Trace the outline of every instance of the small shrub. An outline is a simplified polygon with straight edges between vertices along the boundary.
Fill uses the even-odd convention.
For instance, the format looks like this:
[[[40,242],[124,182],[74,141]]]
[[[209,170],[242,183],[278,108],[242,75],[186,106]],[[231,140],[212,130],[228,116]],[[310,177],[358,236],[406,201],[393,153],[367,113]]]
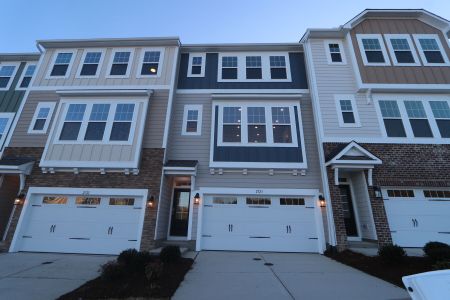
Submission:
[[[378,255],[381,259],[384,262],[388,264],[401,264],[404,260],[407,255],[403,248],[399,246],[395,245],[385,245],[387,246],[382,246],[378,251]]]
[[[432,265],[433,270],[445,270],[450,269],[450,260],[441,260],[443,261],[439,261]]]
[[[111,261],[101,266],[101,275],[102,279],[109,281],[117,281],[126,277],[126,271],[123,265],[115,261]]]
[[[445,261],[450,260],[450,246],[447,244],[439,242],[429,242],[424,246],[423,250],[427,256],[435,262],[441,261]]]
[[[180,260],[181,256],[180,248],[177,246],[165,246],[161,251],[159,256],[161,261],[166,264],[169,264],[177,262]]]
[[[145,274],[147,279],[150,283],[151,288],[155,288],[158,286],[158,282],[162,275],[163,271],[163,265],[159,262],[153,262],[146,265],[145,270]]]
[[[138,251],[135,249],[128,249],[121,252],[116,261],[123,266],[125,270],[131,274],[145,274],[145,267],[150,261],[151,263],[152,258],[149,252],[143,251]]]

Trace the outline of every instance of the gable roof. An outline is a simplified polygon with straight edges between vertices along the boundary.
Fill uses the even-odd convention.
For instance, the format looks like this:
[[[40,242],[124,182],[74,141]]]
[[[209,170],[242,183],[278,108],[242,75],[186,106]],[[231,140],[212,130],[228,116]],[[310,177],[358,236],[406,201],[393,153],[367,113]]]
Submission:
[[[330,165],[349,164],[360,164],[369,165],[380,164],[382,163],[381,159],[354,141],[347,144],[341,144],[334,149],[331,153],[327,155],[326,160],[326,166]]]

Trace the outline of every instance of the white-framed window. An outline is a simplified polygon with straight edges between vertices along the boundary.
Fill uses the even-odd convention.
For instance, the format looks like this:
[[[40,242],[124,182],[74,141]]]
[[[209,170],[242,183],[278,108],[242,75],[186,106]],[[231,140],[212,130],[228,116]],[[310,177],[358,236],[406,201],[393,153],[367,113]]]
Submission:
[[[436,34],[414,34],[413,36],[423,64],[426,66],[448,66],[450,63],[445,50],[438,35]]]
[[[361,55],[364,65],[369,66],[389,66],[390,63],[386,48],[381,34],[358,34],[356,35]]]
[[[398,104],[396,100],[380,100],[379,105],[387,137],[406,137],[406,133],[402,118]]]
[[[49,79],[68,78],[70,74],[73,63],[75,58],[76,52],[75,50],[63,50],[61,51],[57,51],[53,56],[52,62],[47,74],[46,78]]]
[[[0,113],[0,152],[3,150],[4,144],[5,141],[10,127],[11,125],[15,114],[13,113]]]
[[[134,53],[134,49],[126,49],[123,48],[119,49],[114,49],[111,54],[108,69],[107,78],[128,78],[131,70],[131,66],[133,62]]]
[[[17,84],[16,89],[21,90],[27,89],[29,86],[32,78],[36,70],[37,65],[33,62],[28,62],[25,66],[20,78]]]
[[[202,105],[185,105],[184,108],[182,131],[182,135],[201,135],[202,119]]]
[[[94,144],[98,143],[105,144],[131,144],[133,140],[136,123],[139,102],[115,100],[113,101],[94,101],[65,101],[61,121],[56,132],[57,140],[53,143],[60,144]]]
[[[402,103],[404,103],[407,114],[409,121],[414,137],[433,137],[433,133],[432,133],[428,118],[424,108],[423,102],[418,100],[406,100]]]
[[[384,36],[386,40],[389,51],[392,59],[395,66],[420,66],[420,62],[409,34],[385,34]]]
[[[162,65],[164,54],[164,48],[142,48],[140,56],[140,63],[137,72],[137,78],[146,77],[159,77],[161,73]]]
[[[340,128],[341,127],[360,127],[361,125],[355,98],[353,95],[335,95],[335,100],[338,118]]]
[[[289,53],[285,52],[225,52],[223,53],[219,53],[218,68],[218,82],[278,82],[291,82],[291,76],[289,58]]]
[[[429,103],[437,126],[439,130],[440,134],[442,138],[450,138],[450,106],[449,101],[446,101],[436,100],[434,101],[430,101]]]
[[[220,146],[262,146],[285,147],[298,147],[297,132],[297,127],[294,109],[296,107],[299,112],[299,105],[290,103],[253,103],[237,104],[229,103],[218,105],[219,109],[218,132],[217,144]]]
[[[57,102],[39,102],[37,106],[28,130],[28,134],[44,134],[46,133],[50,123],[56,103]]]
[[[189,59],[187,77],[204,77],[205,75],[206,55],[206,53],[189,53]]]
[[[10,87],[13,81],[18,69],[19,65],[19,63],[5,63],[7,62],[0,64],[0,90],[9,90]]]
[[[343,46],[342,42],[339,40],[324,40],[324,45],[327,57],[328,64],[342,65],[346,64],[346,58],[344,53]]]
[[[77,78],[98,78],[104,59],[105,53],[105,49],[85,49],[81,58],[81,62],[78,68],[77,73]]]

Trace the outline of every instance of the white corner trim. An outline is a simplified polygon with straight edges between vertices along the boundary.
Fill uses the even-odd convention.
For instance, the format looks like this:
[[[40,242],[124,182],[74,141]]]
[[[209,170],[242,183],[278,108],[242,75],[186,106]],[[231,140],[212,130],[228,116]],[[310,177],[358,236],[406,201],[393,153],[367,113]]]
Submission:
[[[168,104],[167,105],[165,121],[164,128],[163,140],[162,144],[162,148],[166,149],[167,147],[168,140],[169,134],[170,124],[172,113],[174,97],[177,84],[177,74],[179,59],[179,47],[176,47],[173,57],[173,63],[172,70],[171,79],[169,87]]]
[[[197,136],[201,135],[202,127],[202,120],[203,116],[202,115],[203,105],[199,104],[197,105],[184,105],[184,109],[182,125],[182,130],[181,134],[184,135],[197,135]],[[194,132],[187,132],[187,122],[190,121],[196,121],[197,125],[196,131]],[[188,120],[188,111],[197,111],[197,120]]]
[[[206,56],[206,53],[198,53],[192,52],[194,53],[189,53],[189,55],[188,60],[189,58],[188,64],[187,77],[205,77]],[[202,64],[200,65],[201,69],[200,74],[192,74],[193,58],[196,57],[201,57],[202,61]]]
[[[394,66],[420,66],[421,64],[415,48],[413,43],[409,34],[384,34],[384,37],[386,41],[387,47],[389,51]],[[414,61],[413,63],[399,63],[395,54],[395,51],[392,44],[392,39],[404,39],[406,40],[408,44],[410,49],[409,50],[411,53],[413,57]],[[400,51],[402,50],[398,50],[396,51]],[[408,50],[404,50],[402,51],[406,51]]]
[[[345,51],[343,45],[342,40],[324,40],[324,44],[327,60],[328,64],[331,65],[345,65],[347,64]],[[338,44],[342,61],[340,62],[333,62],[331,56],[331,54],[329,46],[331,44]]]
[[[104,59],[106,55],[106,53],[105,49],[99,48],[87,48],[83,50],[83,53],[80,60],[75,77],[76,78],[85,79],[89,79],[98,78],[101,72],[103,65]],[[101,54],[100,60],[99,60],[97,68],[96,73],[95,75],[81,75],[81,72],[84,65],[84,61],[86,57],[87,53],[91,53],[94,52],[100,52]],[[93,63],[89,63],[87,64],[91,64]]]
[[[389,66],[391,65],[390,61],[389,56],[386,49],[383,38],[381,34],[357,34],[356,36],[360,52],[363,62],[365,66]],[[379,50],[374,50],[377,51],[381,51],[383,55],[385,62],[383,63],[374,63],[368,62],[364,47],[362,41],[362,39],[366,39],[364,38],[373,39],[378,39],[381,49]]]
[[[29,134],[44,134],[46,133],[53,115],[54,109],[56,105],[56,102],[39,102],[36,108],[32,119],[27,132]],[[36,121],[38,118],[39,112],[41,108],[49,108],[49,112],[45,120],[44,126],[42,130],[35,130],[33,129]]]

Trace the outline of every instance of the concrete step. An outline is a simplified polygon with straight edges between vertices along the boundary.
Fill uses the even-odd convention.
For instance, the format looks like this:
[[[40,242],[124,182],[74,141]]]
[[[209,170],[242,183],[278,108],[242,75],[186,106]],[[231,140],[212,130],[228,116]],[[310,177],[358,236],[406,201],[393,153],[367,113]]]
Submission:
[[[156,248],[149,251],[151,254],[155,255],[159,255],[161,251],[164,248],[162,247],[158,247],[160,248]],[[186,247],[180,247],[180,251],[182,255],[185,253],[189,251],[190,250]]]

